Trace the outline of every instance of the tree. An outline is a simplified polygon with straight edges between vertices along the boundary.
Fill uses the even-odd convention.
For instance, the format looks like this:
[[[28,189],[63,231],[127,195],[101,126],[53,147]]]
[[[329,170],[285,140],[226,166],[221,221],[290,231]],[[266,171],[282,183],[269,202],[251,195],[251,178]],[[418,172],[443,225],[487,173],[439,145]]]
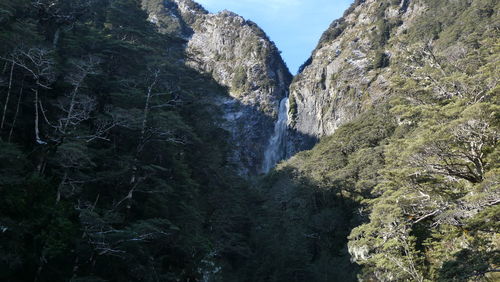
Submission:
[[[40,138],[40,123],[41,115],[40,110],[41,104],[41,100],[39,96],[41,89],[50,89],[50,85],[55,79],[54,65],[55,63],[52,57],[54,51],[43,47],[33,47],[26,50],[21,48],[16,50],[8,57],[4,57],[1,59],[11,62],[12,64],[20,67],[30,75],[34,83],[32,90],[34,95],[33,105],[34,107],[34,122],[35,142],[42,145],[47,143]]]

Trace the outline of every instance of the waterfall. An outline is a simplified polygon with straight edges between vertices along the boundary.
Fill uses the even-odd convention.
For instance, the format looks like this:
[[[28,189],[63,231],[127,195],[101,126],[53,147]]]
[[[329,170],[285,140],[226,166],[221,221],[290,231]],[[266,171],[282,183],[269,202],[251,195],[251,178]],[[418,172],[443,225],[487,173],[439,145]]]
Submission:
[[[265,173],[269,172],[279,161],[283,160],[286,156],[286,138],[288,118],[289,104],[289,100],[287,96],[280,101],[278,119],[275,125],[274,132],[270,139],[267,147],[264,154],[264,159],[262,168],[262,172]]]

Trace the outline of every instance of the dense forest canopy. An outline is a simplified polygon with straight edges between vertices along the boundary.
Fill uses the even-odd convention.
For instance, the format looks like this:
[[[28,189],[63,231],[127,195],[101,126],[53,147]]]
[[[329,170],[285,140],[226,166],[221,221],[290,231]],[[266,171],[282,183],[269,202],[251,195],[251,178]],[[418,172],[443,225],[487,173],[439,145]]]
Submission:
[[[186,66],[186,39],[164,32],[169,26],[156,27],[149,19],[142,2],[160,9],[161,1],[117,0],[0,0],[0,281],[38,281],[270,281],[493,281],[500,278],[500,152],[498,146],[500,135],[500,20],[498,0],[445,1],[418,0],[428,8],[403,32],[395,33],[401,23],[385,21],[385,13],[393,7],[407,10],[410,0],[381,0],[373,28],[370,72],[392,71],[388,95],[348,123],[339,127],[331,136],[323,137],[313,149],[299,153],[264,175],[243,178],[228,159],[233,149],[228,131],[222,129],[223,107],[213,102],[229,93],[210,76]],[[342,19],[334,22],[321,40],[319,46],[336,39],[350,28]],[[356,1],[344,17],[363,7],[364,1]],[[291,96],[289,118],[297,113]],[[302,69],[313,63],[310,58]]]
[[[351,122],[339,127],[332,136],[324,137],[312,150],[300,153],[277,168],[262,184],[267,199],[265,212],[261,220],[269,224],[268,235],[278,231],[283,232],[273,245],[261,239],[259,246],[264,254],[273,253],[287,267],[280,267],[278,263],[267,264],[266,271],[281,270],[278,277],[289,277],[279,281],[342,281],[354,280],[371,281],[495,281],[499,279],[500,250],[499,241],[500,165],[498,143],[500,135],[499,72],[500,49],[498,1],[425,1],[369,1],[377,8],[371,35],[372,72],[390,74],[390,85],[386,96]],[[352,27],[342,19],[333,23],[320,42],[320,48],[342,36],[352,36]],[[412,19],[412,25],[387,20],[388,13],[395,10],[420,8],[422,14]],[[363,15],[363,1],[357,1],[347,14]],[[283,236],[289,251],[281,252]],[[279,215],[284,221],[267,221]],[[357,264],[349,267],[349,260]],[[297,273],[303,276],[295,279]]]
[[[182,65],[184,40],[161,35],[135,0],[30,1],[2,0],[0,4],[1,115],[0,176],[0,281],[166,281],[199,279],[204,271],[204,260],[215,248],[228,243],[222,239],[245,218],[226,220],[225,216],[241,214],[244,184],[227,163],[225,158],[230,146],[226,142],[228,133],[218,127],[219,109],[203,97],[226,94],[225,89],[209,78]]]

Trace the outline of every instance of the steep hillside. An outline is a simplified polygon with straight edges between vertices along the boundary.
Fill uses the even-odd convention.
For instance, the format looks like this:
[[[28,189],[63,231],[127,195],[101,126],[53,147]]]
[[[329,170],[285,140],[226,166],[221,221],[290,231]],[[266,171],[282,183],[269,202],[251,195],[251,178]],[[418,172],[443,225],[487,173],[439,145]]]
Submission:
[[[487,20],[490,26],[494,25],[496,20],[492,16],[491,8],[481,8],[492,4],[482,1],[445,1],[395,0],[391,1],[369,0],[357,0],[341,19],[334,21],[322,37],[311,57],[303,66],[301,71],[291,86],[291,114],[290,125],[297,131],[307,135],[319,137],[332,134],[339,126],[351,120],[375,104],[385,102],[391,91],[390,80],[401,71],[397,68],[405,62],[400,59],[407,57],[418,44],[430,43],[442,52],[451,51],[450,55],[459,56],[459,50],[463,49],[459,27],[445,29],[452,24],[463,27],[465,32],[482,27],[482,23]],[[483,9],[479,18],[480,22],[470,22],[470,20],[460,23],[462,13],[474,13],[479,9]]]
[[[227,160],[233,149],[230,143],[230,133],[220,128],[224,109],[209,101],[228,98],[227,90],[211,78],[185,65],[184,39],[159,34],[137,0],[89,1],[29,1],[0,1],[0,101],[0,281],[18,282],[31,281],[200,281],[210,269],[211,258],[217,249],[219,261],[232,261],[232,248],[245,249],[244,227],[249,220],[246,212],[252,193]]]
[[[144,0],[143,4],[150,14],[150,20],[155,23],[166,33],[181,36],[187,40],[186,50],[187,56],[186,64],[200,71],[209,75],[222,85],[228,88],[231,97],[214,101],[224,108],[224,127],[232,133],[232,142],[237,148],[234,153],[232,161],[239,166],[242,173],[254,175],[263,171],[263,163],[265,159],[265,154],[278,117],[280,101],[286,97],[291,79],[291,76],[275,45],[257,25],[233,13],[226,11],[216,14],[210,14],[199,5],[189,0],[162,1],[154,0]],[[273,160],[273,165],[284,157],[284,152]]]
[[[268,262],[256,268],[257,273],[269,273],[288,278],[279,281],[477,281],[496,281],[500,262],[498,232],[500,193],[499,163],[500,113],[499,97],[500,63],[500,2],[491,0],[453,1],[414,0],[410,1],[367,1],[356,2],[341,20],[335,21],[324,35],[310,60],[291,85],[291,125],[300,132],[314,136],[325,136],[312,150],[300,153],[281,165],[262,182],[263,204],[254,238],[260,257],[269,257]],[[260,243],[271,234],[283,234],[275,243]],[[282,252],[279,242],[285,241],[288,251]],[[350,259],[357,265],[349,265]]]

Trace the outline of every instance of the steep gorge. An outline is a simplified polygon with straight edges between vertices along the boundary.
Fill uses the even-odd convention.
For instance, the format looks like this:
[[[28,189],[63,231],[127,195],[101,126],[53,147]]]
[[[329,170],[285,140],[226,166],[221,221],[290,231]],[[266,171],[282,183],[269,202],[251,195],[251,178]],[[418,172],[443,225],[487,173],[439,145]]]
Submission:
[[[406,0],[356,0],[340,19],[334,21],[321,38],[316,48],[290,84],[285,83],[284,94],[274,98],[273,126],[269,123],[265,125],[269,134],[263,139],[259,153],[263,157],[263,172],[272,171],[257,184],[263,204],[251,207],[253,226],[250,242],[254,251],[243,265],[234,266],[230,274],[246,271],[245,277],[253,281],[267,281],[271,276],[277,281],[351,281],[359,279],[379,281],[414,281],[454,279],[462,258],[471,268],[469,275],[475,275],[479,268],[495,267],[497,244],[490,225],[485,232],[468,226],[486,213],[495,214],[494,210],[499,198],[497,184],[494,189],[467,181],[474,179],[448,166],[453,163],[433,140],[423,141],[420,150],[435,146],[434,152],[424,157],[411,145],[401,148],[399,143],[426,139],[421,132],[428,121],[426,106],[439,112],[455,106],[465,113],[472,112],[482,116],[485,111],[493,116],[498,77],[498,67],[495,62],[495,41],[488,41],[489,37],[498,38],[498,5],[489,0],[461,1]],[[197,61],[191,66],[209,73],[218,81],[228,85],[213,65],[221,66],[228,76],[238,70],[225,68],[225,56],[207,60],[214,53],[218,53],[219,44],[215,49],[203,48],[198,52],[187,52]],[[445,136],[456,136],[454,127],[480,123],[495,127],[486,135],[495,140],[498,130],[494,118],[477,121],[469,116],[449,116],[443,129],[432,129]],[[440,239],[449,229],[475,229],[473,238],[455,237]],[[461,142],[473,137],[460,136],[447,138],[448,150],[469,150]],[[209,29],[210,37],[203,37],[203,42],[233,40],[231,33],[214,32]],[[481,178],[498,184],[495,160],[486,173],[482,168]],[[417,183],[431,182],[426,189],[410,182],[414,175],[401,173],[407,169],[422,177]],[[464,247],[455,246],[452,254],[444,254],[442,248],[454,240],[460,242]],[[188,50],[197,50],[202,44],[197,42],[196,28],[188,44]],[[497,141],[491,141],[478,155],[491,155]],[[246,83],[260,84],[262,78],[242,75]],[[434,192],[437,186],[455,195],[446,197]],[[241,96],[231,95],[243,101],[253,97],[250,91]],[[394,245],[377,242],[378,237],[388,237]],[[226,11],[214,17],[239,17]],[[225,272],[212,279],[230,280]],[[271,169],[277,161],[290,158],[275,169]],[[476,237],[484,241],[485,249],[475,243]],[[469,156],[457,161],[467,163],[475,157]],[[471,213],[466,210],[471,206],[482,207]],[[460,220],[450,219],[453,214],[462,214]],[[489,261],[483,265],[475,263],[475,259]],[[456,185],[463,187],[463,192],[454,192]],[[405,231],[393,232],[394,224]],[[431,164],[435,156],[441,164]],[[460,258],[462,252],[470,253],[468,257]],[[249,126],[261,129],[262,123]],[[235,52],[232,46],[223,52]],[[452,178],[443,180],[440,173]],[[487,160],[473,160],[482,164]],[[437,209],[442,204],[448,208]]]
[[[436,150],[425,157],[414,148],[419,145],[400,146],[399,142],[411,143],[414,139],[427,140],[420,131],[436,117],[413,118],[414,110],[425,116],[427,106],[440,113],[453,106],[478,116],[490,113],[490,118],[479,121],[469,115],[448,116],[444,128],[434,130],[443,136],[456,136],[446,140],[451,147],[445,150],[467,151],[468,146],[460,143],[470,137],[458,136],[455,128],[479,123],[494,127],[484,135],[495,140],[499,130],[495,125],[495,102],[498,72],[495,41],[488,41],[489,36],[498,40],[498,4],[488,0],[465,1],[399,0],[360,0],[354,2],[341,19],[335,20],[321,38],[317,47],[290,84],[288,97],[282,94],[278,114],[274,116],[274,134],[268,136],[268,146],[264,153],[263,172],[267,172],[277,161],[289,158],[257,184],[264,204],[252,207],[253,234],[250,238],[254,253],[240,269],[253,271],[244,275],[254,281],[265,281],[273,276],[278,281],[353,281],[359,279],[379,281],[414,281],[455,279],[462,259],[470,266],[469,275],[474,275],[481,268],[486,269],[480,276],[485,276],[496,263],[498,246],[495,235],[488,234],[494,227],[490,226],[481,231],[470,225],[488,213],[493,214],[498,201],[498,174],[493,160],[487,171],[481,170],[480,174],[495,183],[493,189],[476,183],[474,179],[446,166],[453,162],[432,139],[423,142],[419,150]],[[460,230],[461,225],[474,232],[473,238],[448,235],[451,239],[440,239],[451,229]],[[411,182],[412,174],[394,176],[407,169],[422,177],[417,183],[430,182],[425,189]],[[497,141],[492,141],[477,154],[494,156]],[[205,59],[195,64],[197,69],[212,72],[216,80],[220,80]],[[456,240],[464,247],[454,246],[452,254],[443,253],[443,246]],[[435,192],[436,186],[453,194],[446,198]],[[387,237],[394,246],[377,241],[378,237]],[[442,158],[440,165],[432,164],[432,158]],[[475,157],[469,156],[458,162],[469,162]],[[472,213],[468,211],[470,206],[481,207]],[[463,192],[454,192],[456,185],[463,187]],[[205,58],[217,49],[203,52]],[[475,239],[484,241],[484,248],[476,243]],[[483,265],[476,264],[475,260],[489,261]],[[394,232],[394,224],[405,231]],[[461,220],[450,219],[459,213]],[[269,260],[258,262],[261,258],[268,256]],[[216,279],[228,280],[223,274]],[[442,180],[441,173],[451,178]],[[442,204],[448,208],[435,209]],[[222,15],[236,15],[224,11]],[[477,53],[485,54],[480,60]],[[400,192],[411,196],[399,196]],[[461,253],[470,254],[462,258]],[[487,160],[474,160],[481,163]]]
[[[231,141],[236,147],[230,161],[238,167],[242,175],[255,175],[269,170],[269,146],[279,122],[280,101],[290,95],[287,119],[287,129],[280,140],[279,152],[272,153],[272,165],[303,150],[312,148],[321,137],[333,134],[338,127],[352,120],[375,105],[384,102],[391,92],[390,80],[398,70],[390,66],[391,59],[398,57],[405,48],[396,38],[389,44],[391,37],[402,38],[425,9],[425,3],[417,1],[355,1],[341,19],[335,20],[323,35],[313,53],[293,79],[274,44],[257,25],[227,10],[216,14],[210,14],[201,6],[192,0],[171,0],[167,1],[143,0],[143,5],[149,14],[149,20],[157,25],[163,33],[184,38],[186,42],[187,65],[207,74],[229,90],[230,97],[213,102],[224,108],[224,122],[222,126],[231,133]]]
[[[0,280],[9,282],[202,281],[300,282],[305,281],[497,281],[500,262],[500,87],[500,3],[496,0],[358,0],[327,30],[297,76],[292,79],[274,43],[253,23],[227,10],[213,15],[192,0],[1,0],[0,11],[0,111]]]

